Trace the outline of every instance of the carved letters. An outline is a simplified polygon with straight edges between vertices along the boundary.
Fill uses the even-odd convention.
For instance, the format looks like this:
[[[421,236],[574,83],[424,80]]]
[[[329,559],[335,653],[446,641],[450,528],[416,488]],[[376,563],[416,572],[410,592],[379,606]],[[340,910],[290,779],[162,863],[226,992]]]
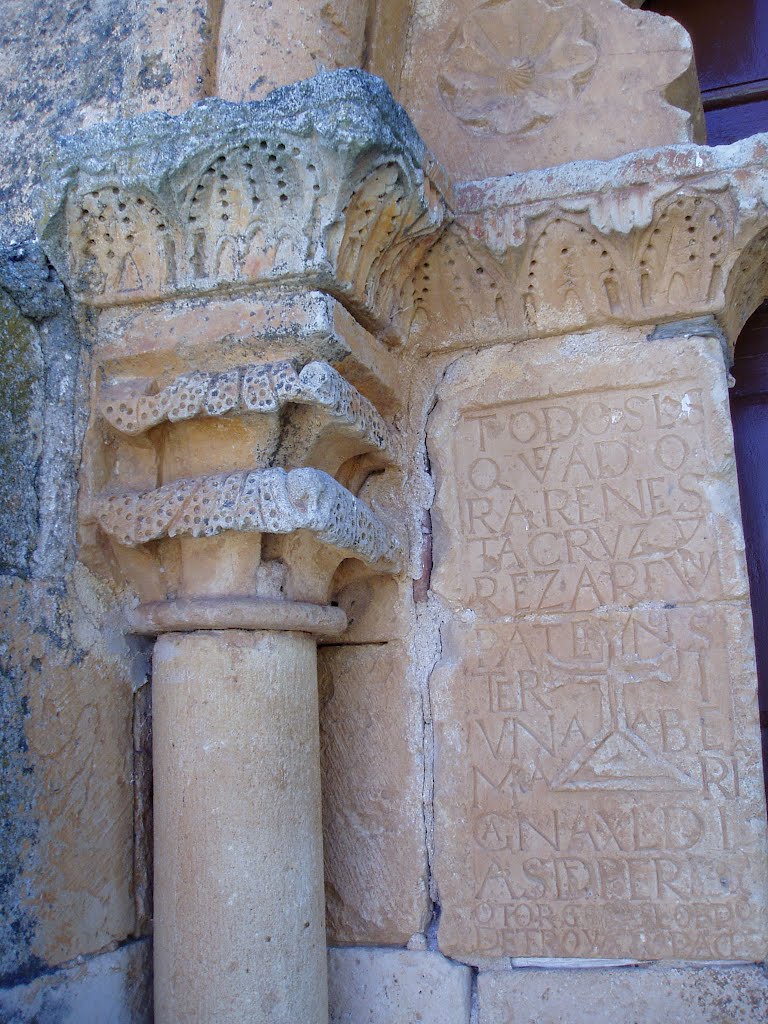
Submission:
[[[470,822],[473,854],[471,899],[459,913],[479,956],[630,956],[660,958],[726,958],[738,955],[739,919],[750,897],[750,874],[760,867],[740,844],[739,806],[744,797],[731,698],[717,683],[728,672],[727,629],[722,615],[697,609],[655,610],[577,618],[545,625],[523,623],[481,627],[456,642],[471,653],[463,662],[476,703],[464,726],[470,770]],[[710,928],[690,927],[703,914]],[[454,923],[447,925],[452,942],[458,941]]]
[[[448,373],[430,430],[430,451],[439,481],[434,510],[435,589],[447,604],[442,657],[432,681],[437,716],[436,871],[442,905],[440,948],[472,963],[487,957],[609,957],[712,959],[758,955],[766,940],[763,918],[751,908],[765,887],[765,826],[756,835],[747,824],[762,813],[753,676],[743,656],[751,641],[744,569],[737,561],[739,519],[718,341],[607,346],[605,337],[573,339],[465,358]],[[684,204],[672,214],[687,234]]]
[[[631,605],[646,601],[688,601],[721,595],[717,551],[708,514],[705,484],[709,470],[702,388],[694,381],[646,386],[632,391],[610,390],[464,411],[453,443],[464,529],[466,604],[494,615],[590,611],[608,605]]]

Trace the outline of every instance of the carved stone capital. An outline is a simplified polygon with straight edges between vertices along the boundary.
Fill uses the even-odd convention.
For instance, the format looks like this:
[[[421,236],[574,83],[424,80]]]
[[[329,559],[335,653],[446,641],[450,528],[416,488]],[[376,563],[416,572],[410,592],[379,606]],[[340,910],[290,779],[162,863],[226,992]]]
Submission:
[[[393,496],[399,492],[400,439],[375,406],[324,360],[305,361],[287,350],[285,358],[215,371],[198,369],[167,379],[113,377],[114,364],[104,363],[101,387],[96,391],[81,491],[81,529],[84,557],[96,568],[124,577],[155,610],[135,617],[134,627],[143,632],[162,622],[207,622],[220,615],[219,629],[242,621],[261,622],[264,618],[263,600],[326,603],[333,597],[333,576],[344,560],[352,560],[373,573],[398,573],[403,566],[403,540],[359,494],[373,474]],[[310,621],[285,607],[285,624]],[[158,602],[171,602],[175,611],[157,612]],[[330,632],[326,618],[321,617],[319,631]],[[204,597],[205,608],[188,603]]]
[[[766,291],[765,253],[768,248],[768,192],[766,188],[767,136],[758,136],[727,147],[673,146],[634,153],[612,161],[578,163],[462,185],[456,192],[456,221],[443,233],[404,290],[400,306],[416,341],[430,349],[563,334],[607,324],[652,324],[707,315],[716,317],[731,342]]]
[[[101,307],[287,283],[325,290],[338,297],[369,324],[386,324],[398,289],[436,236],[444,219],[444,201],[429,176],[434,169],[416,130],[382,81],[355,69],[325,74],[275,91],[261,102],[234,104],[210,98],[176,118],[157,113],[93,128],[63,141],[48,187],[42,238],[53,262],[81,302]]]
[[[315,360],[299,370],[294,359],[239,367],[216,373],[195,372],[179,376],[153,394],[143,394],[121,385],[105,389],[99,403],[100,414],[117,431],[128,436],[138,436],[165,422],[177,422],[199,418],[253,414],[278,415],[285,407],[294,406],[293,417],[285,426],[274,456],[279,465],[290,464],[296,445],[303,454],[328,432],[353,438],[360,443],[360,448],[392,453],[396,445],[392,432],[375,407],[327,363]],[[138,385],[149,386],[148,380]]]
[[[405,558],[398,520],[400,444],[390,419],[399,402],[399,364],[392,353],[391,317],[405,283],[445,223],[446,205],[430,177],[436,170],[408,118],[380,80],[355,70],[328,74],[277,90],[262,102],[238,104],[209,99],[177,118],[154,114],[91,129],[62,142],[46,195],[43,242],[76,299],[88,308],[95,335],[91,411],[80,486],[81,555],[93,568],[129,583],[144,604],[132,617],[134,629],[263,628],[269,622],[310,632],[338,633],[343,612],[306,610],[330,605],[335,573],[349,561],[357,572],[398,573]]]
[[[133,547],[166,537],[213,537],[228,530],[281,535],[305,530],[317,536],[319,541],[338,551],[340,561],[345,557],[357,557],[370,567],[395,572],[400,564],[401,544],[366,505],[326,473],[311,468],[288,471],[280,469],[263,469],[171,483],[149,492],[108,495],[97,500],[94,514],[104,532],[122,545]]]

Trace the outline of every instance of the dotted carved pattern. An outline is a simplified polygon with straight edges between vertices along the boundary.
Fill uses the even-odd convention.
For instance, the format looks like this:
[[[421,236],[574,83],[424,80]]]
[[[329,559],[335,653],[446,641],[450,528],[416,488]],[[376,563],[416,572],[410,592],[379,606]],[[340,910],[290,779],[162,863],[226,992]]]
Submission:
[[[737,256],[732,243],[737,228],[730,200],[691,192],[664,197],[650,208],[650,223],[616,231],[608,217],[598,230],[588,210],[590,199],[506,210],[494,212],[494,219],[514,222],[514,243],[499,254],[495,237],[467,245],[468,231],[453,226],[439,239],[401,293],[401,314],[422,330],[438,319],[465,329],[494,314],[512,337],[526,337],[612,322],[644,322],[718,311],[724,305],[726,277]],[[474,234],[478,227],[471,219],[467,222]]]
[[[211,162],[188,191],[183,210],[184,232],[189,244],[192,274],[195,280],[222,279],[236,281],[279,272],[305,260],[309,254],[310,238],[290,228],[272,230],[272,225],[279,225],[287,210],[302,223],[311,222],[321,187],[317,168],[311,158],[305,159],[301,147],[259,139],[222,153]]]
[[[397,538],[366,505],[330,476],[320,470],[305,468],[288,471],[272,468],[175,482],[151,491],[104,496],[96,500],[94,511],[100,527],[118,543],[132,547],[165,537],[183,536],[210,537],[229,530],[284,534],[306,529],[327,545],[359,559],[379,571],[395,571],[401,564],[401,547]]]
[[[476,252],[482,246],[476,245],[458,228],[445,234],[432,252],[428,253],[403,295],[403,308],[411,310],[411,322],[428,321],[430,307],[436,295],[448,295],[454,320],[466,324],[477,323],[494,316],[506,323],[507,313],[502,290],[505,276],[505,270],[485,252]]]
[[[436,236],[443,219],[443,201],[420,170],[399,153],[383,161],[374,155],[356,160],[354,168],[346,167],[342,156],[302,140],[255,138],[172,171],[161,188],[127,187],[113,180],[70,195],[66,208],[70,271],[76,293],[84,301],[101,306],[141,301],[176,292],[206,292],[218,287],[303,277],[369,312],[381,309],[384,320],[391,301]],[[385,283],[388,274],[396,281],[392,288]]]
[[[365,308],[377,303],[381,308],[391,308],[403,284],[410,276],[433,242],[435,235],[428,227],[441,221],[442,201],[426,179],[423,192],[414,192],[402,163],[393,159],[379,164],[357,182],[342,210],[342,217],[329,233],[329,247],[336,266],[337,286],[344,297]]]
[[[241,367],[220,373],[191,373],[180,377],[156,394],[138,396],[130,392],[111,391],[101,400],[100,413],[116,430],[128,435],[138,435],[163,422],[246,413],[270,413],[278,411],[286,404],[314,406],[322,409],[335,424],[349,428],[370,447],[383,451],[390,443],[389,428],[374,406],[329,365],[319,361],[309,363],[299,372],[292,361],[284,360],[271,363]]]
[[[729,336],[733,339],[737,338],[746,322],[759,305],[768,295],[768,227],[755,235],[741,253],[729,278],[727,291],[726,326]]]
[[[159,292],[175,282],[179,233],[172,218],[161,212],[162,204],[147,192],[130,192],[113,183],[84,193],[70,209],[70,228],[73,280],[76,291],[133,296]]]

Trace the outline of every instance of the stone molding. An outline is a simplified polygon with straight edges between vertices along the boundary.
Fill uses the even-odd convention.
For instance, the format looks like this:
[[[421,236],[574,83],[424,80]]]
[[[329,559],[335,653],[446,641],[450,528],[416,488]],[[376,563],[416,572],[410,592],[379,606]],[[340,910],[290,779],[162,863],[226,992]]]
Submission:
[[[607,324],[655,323],[692,316],[715,315],[733,344],[744,322],[766,292],[765,251],[768,246],[768,195],[765,168],[768,157],[768,136],[760,136],[726,147],[675,146],[635,153],[609,162],[581,163],[463,184],[455,192],[456,221],[448,226],[402,292],[401,308],[415,338],[428,347],[452,347],[459,338],[493,342],[560,334]]]
[[[155,636],[162,633],[230,629],[295,631],[318,635],[325,639],[337,636],[347,628],[347,615],[338,607],[265,598],[200,599],[148,602],[129,612],[128,617],[132,632],[142,635]]]
[[[96,500],[94,512],[102,530],[121,544],[132,547],[165,537],[213,537],[225,531],[247,531],[279,535],[305,530],[316,535],[319,541],[336,549],[344,556],[360,558],[367,566],[385,571],[397,571],[401,563],[401,543],[369,508],[329,475],[319,470],[306,468],[288,471],[272,468],[192,480],[181,480],[144,493],[123,493],[104,496]]]
[[[274,413],[289,405],[312,407],[338,429],[347,428],[362,442],[373,449],[385,451],[394,443],[389,427],[371,403],[352,387],[332,366],[320,361],[313,361],[298,371],[294,361],[283,360],[278,362],[239,367],[219,373],[193,373],[181,376],[155,394],[141,394],[117,388],[106,391],[100,402],[100,413],[113,428],[126,435],[139,435],[164,422],[177,422],[194,418],[253,413]]]
[[[278,89],[261,102],[235,104],[209,98],[177,118],[155,113],[90,129],[63,141],[46,191],[42,236],[49,255],[79,301],[96,306],[116,306],[155,299],[300,281],[303,289],[316,287],[331,292],[372,324],[386,324],[398,283],[407,277],[439,230],[445,215],[444,201],[429,175],[438,173],[405,112],[395,103],[383,81],[351,68]]]

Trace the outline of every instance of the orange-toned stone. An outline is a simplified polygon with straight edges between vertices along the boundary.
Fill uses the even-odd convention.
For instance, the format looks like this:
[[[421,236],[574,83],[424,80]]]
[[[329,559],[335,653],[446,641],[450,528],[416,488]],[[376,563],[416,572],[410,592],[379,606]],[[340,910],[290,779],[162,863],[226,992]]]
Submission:
[[[81,567],[68,578],[61,596],[43,583],[5,577],[0,592],[0,626],[5,664],[18,680],[28,708],[26,727],[27,756],[35,778],[35,803],[29,810],[39,823],[23,862],[24,912],[34,923],[32,954],[54,967],[126,939],[135,929],[133,890],[133,822],[132,731],[133,699],[128,645],[113,617],[100,618],[110,603],[106,591]]]
[[[216,4],[197,4],[190,0],[166,0],[163,4],[140,3],[134,40],[129,52],[126,73],[124,114],[133,114],[151,110],[160,110],[172,114],[179,114],[193,103],[213,93],[217,21]]]
[[[766,838],[750,615],[724,364],[719,340],[712,338],[643,342],[609,331],[463,357],[448,370],[427,438],[438,487],[433,513],[435,569],[432,586],[448,608],[441,661],[431,680],[436,733],[435,870],[443,909],[438,940],[445,954],[472,962],[497,956],[665,959],[761,959],[766,953]]]
[[[326,959],[323,905],[316,664],[314,641],[301,633],[226,630],[166,634],[157,641],[154,652],[155,924],[154,932],[156,1020],[169,1024],[191,1021],[271,1022],[289,1024],[301,1019],[317,1024],[327,1018]]]
[[[515,0],[450,4],[436,0],[417,0],[408,39],[408,52],[399,96],[431,150],[455,177],[467,180],[585,159],[604,159],[646,147],[703,138],[703,119],[690,38],[676,22],[651,13],[629,9],[621,0],[571,0],[557,4],[542,0]]]
[[[340,647],[332,646],[319,649],[319,672],[321,691],[321,750],[327,922],[330,943],[404,945],[412,935],[425,929],[429,914],[424,814],[422,805],[424,728],[420,695],[411,678],[407,653],[400,643]]]
[[[366,70],[383,78],[395,96],[399,96],[412,5],[410,0],[371,0],[371,9],[369,35],[369,41],[366,51]]]
[[[614,160],[573,163],[538,171],[463,183],[452,192],[456,217],[427,255],[401,294],[401,316],[411,328],[410,341],[429,350],[492,344],[564,334],[607,324],[652,324],[714,314],[733,345],[745,321],[766,295],[766,241],[759,210],[767,147],[762,135],[724,147],[677,145],[627,154]]]
[[[226,99],[240,101],[261,98],[274,88],[308,78],[323,70],[361,66],[368,0],[309,0],[299,5],[287,0],[229,0],[223,7],[219,33],[218,64],[216,78],[216,94]]]
[[[303,363],[316,358],[331,362],[356,387],[386,412],[395,404],[400,372],[396,358],[352,317],[338,301],[318,291],[300,293],[264,294],[258,297],[181,301],[136,308],[106,310],[99,314],[98,355],[108,383],[153,376],[161,388],[179,374],[192,371],[222,372],[247,363],[292,357]]]

